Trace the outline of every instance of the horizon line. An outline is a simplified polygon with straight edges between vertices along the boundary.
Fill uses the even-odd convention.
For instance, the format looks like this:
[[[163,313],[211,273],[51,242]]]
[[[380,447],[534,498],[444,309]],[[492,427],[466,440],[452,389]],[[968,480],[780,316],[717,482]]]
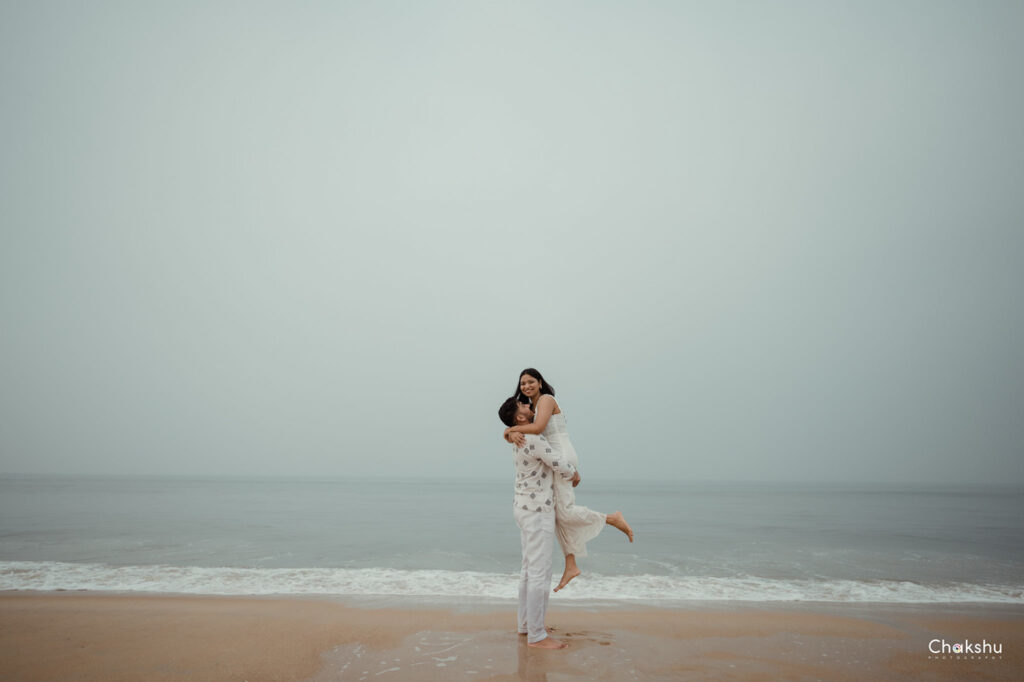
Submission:
[[[315,474],[281,473],[179,473],[157,472],[142,473],[78,472],[28,472],[0,471],[0,478],[20,478],[43,477],[51,478],[166,479],[234,479],[238,480],[259,479],[282,479],[303,480],[320,479],[337,481],[342,480],[403,480],[488,481],[496,479],[488,476],[416,475],[399,476],[384,474],[335,474],[319,473]],[[623,483],[717,484],[745,484],[749,485],[766,484],[824,485],[945,486],[983,486],[1008,488],[1024,487],[1024,481],[1011,482],[986,480],[862,479],[815,479],[693,478],[624,478],[620,477],[608,480]]]

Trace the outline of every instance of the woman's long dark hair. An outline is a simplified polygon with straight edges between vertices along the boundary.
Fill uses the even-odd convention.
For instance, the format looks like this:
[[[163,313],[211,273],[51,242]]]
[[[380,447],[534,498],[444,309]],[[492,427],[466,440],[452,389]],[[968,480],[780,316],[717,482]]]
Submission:
[[[520,373],[514,395],[515,399],[519,402],[524,403],[529,403],[529,399],[522,395],[519,387],[519,383],[523,375],[529,375],[539,381],[541,385],[540,393],[550,395],[554,397],[555,393],[554,389],[543,377],[538,370],[531,368],[526,368]]]

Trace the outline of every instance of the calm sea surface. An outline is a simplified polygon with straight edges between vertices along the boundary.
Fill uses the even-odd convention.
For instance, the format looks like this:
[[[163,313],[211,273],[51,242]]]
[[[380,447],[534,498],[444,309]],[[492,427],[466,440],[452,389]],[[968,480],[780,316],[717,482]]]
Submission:
[[[70,589],[226,594],[369,595],[514,599],[519,561],[519,536],[511,513],[511,480],[452,481],[387,479],[97,478],[0,476],[0,589],[37,590]],[[1024,488],[670,483],[585,483],[577,491],[577,502],[601,511],[622,510],[638,534],[634,545],[610,527],[588,545],[591,554],[580,562],[586,575],[554,598],[675,604],[689,600],[1024,603]],[[561,563],[556,545],[556,577]]]

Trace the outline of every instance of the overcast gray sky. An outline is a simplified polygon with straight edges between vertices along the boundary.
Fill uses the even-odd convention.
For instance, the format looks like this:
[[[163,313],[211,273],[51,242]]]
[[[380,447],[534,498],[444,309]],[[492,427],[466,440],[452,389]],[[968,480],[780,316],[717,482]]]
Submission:
[[[1024,78],[1024,3],[926,2],[590,2],[416,3],[4,2],[0,7],[0,472],[509,476],[496,410],[526,366],[538,367],[556,388],[587,478],[1024,482]]]

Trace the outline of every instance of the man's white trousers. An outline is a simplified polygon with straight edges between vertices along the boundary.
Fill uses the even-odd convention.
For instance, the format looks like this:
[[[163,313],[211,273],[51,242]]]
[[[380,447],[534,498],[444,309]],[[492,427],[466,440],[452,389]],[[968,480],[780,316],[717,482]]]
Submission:
[[[545,626],[545,618],[552,578],[552,550],[555,526],[555,516],[553,511],[527,511],[517,507],[514,511],[515,520],[521,531],[522,555],[522,567],[519,588],[518,613],[518,632],[525,632],[529,643],[539,642],[547,637]]]

